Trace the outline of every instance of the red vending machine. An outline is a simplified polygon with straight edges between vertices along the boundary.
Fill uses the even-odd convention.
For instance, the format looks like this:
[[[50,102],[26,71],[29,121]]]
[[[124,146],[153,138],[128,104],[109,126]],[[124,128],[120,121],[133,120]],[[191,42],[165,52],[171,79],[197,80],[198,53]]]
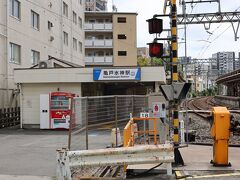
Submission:
[[[66,92],[52,92],[48,94],[41,94],[40,97],[40,129],[69,129],[70,122],[71,120],[74,127],[75,123],[74,116],[71,117],[71,101],[74,96],[75,98],[75,94]]]

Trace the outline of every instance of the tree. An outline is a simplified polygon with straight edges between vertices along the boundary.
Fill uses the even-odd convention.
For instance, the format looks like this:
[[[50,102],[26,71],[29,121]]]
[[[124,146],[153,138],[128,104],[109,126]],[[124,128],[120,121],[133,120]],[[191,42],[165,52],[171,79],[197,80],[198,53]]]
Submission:
[[[156,57],[152,58],[151,63],[152,66],[163,66],[163,60],[158,58],[154,58]]]
[[[138,57],[137,62],[138,65],[141,66],[149,66],[150,64],[150,59],[145,57]]]

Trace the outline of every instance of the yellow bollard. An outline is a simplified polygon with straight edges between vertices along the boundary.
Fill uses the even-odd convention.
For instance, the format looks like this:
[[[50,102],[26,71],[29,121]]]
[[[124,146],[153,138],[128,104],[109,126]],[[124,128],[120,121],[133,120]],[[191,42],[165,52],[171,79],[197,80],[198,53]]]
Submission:
[[[213,107],[213,124],[211,130],[211,134],[214,140],[213,149],[213,158],[212,162],[214,166],[230,166],[230,164],[228,161],[228,144],[230,136],[230,113],[227,109],[226,107]]]

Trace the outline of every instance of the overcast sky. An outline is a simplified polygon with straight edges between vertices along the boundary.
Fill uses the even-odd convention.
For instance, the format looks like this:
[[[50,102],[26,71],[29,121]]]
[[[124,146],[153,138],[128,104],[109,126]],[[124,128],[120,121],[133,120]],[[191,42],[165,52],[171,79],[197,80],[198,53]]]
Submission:
[[[205,30],[203,25],[187,25],[187,56],[190,56],[194,58],[208,58],[212,56],[212,54],[221,51],[231,51],[240,52],[240,38],[238,41],[234,41],[234,35],[231,23],[224,23],[220,24],[211,24],[209,31],[212,35]],[[163,4],[164,0],[112,0],[108,0],[109,11],[111,11],[112,1],[117,6],[118,12],[134,12],[138,13],[137,20],[137,47],[147,47],[147,43],[153,40],[154,36],[148,34],[148,28],[147,24],[146,19],[152,18],[153,14],[162,14],[163,8]],[[206,3],[202,4],[192,5],[188,4],[187,13],[214,12],[218,12],[218,7],[217,3]],[[240,0],[221,0],[221,12],[228,12],[237,10],[240,11]],[[183,26],[178,26],[179,30],[178,29],[179,42],[182,42],[184,41],[183,30]],[[179,52],[179,56],[183,56],[185,51],[184,50],[184,43],[179,43]],[[165,28],[169,28],[169,18],[164,19]],[[178,12],[180,15],[182,7],[178,5]],[[161,37],[166,37],[166,34],[162,34]],[[237,26],[236,22],[234,26]],[[240,32],[238,34],[240,37]],[[238,57],[238,53],[236,56]]]

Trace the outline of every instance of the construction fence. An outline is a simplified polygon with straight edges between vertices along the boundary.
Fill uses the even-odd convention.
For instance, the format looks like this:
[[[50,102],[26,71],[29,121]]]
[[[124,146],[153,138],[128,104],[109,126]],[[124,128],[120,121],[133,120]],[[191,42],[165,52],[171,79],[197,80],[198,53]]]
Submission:
[[[95,149],[99,148],[103,148],[115,146],[120,146],[122,143],[122,134],[123,130],[130,118],[130,114],[133,116],[139,116],[140,112],[145,111],[147,104],[147,96],[127,95],[125,96],[108,96],[86,97],[77,97],[73,99],[72,104],[72,114],[73,120],[69,130],[69,138],[68,147],[72,150]],[[116,131],[113,135],[112,129]],[[139,123],[139,127],[141,127],[141,123]]]

